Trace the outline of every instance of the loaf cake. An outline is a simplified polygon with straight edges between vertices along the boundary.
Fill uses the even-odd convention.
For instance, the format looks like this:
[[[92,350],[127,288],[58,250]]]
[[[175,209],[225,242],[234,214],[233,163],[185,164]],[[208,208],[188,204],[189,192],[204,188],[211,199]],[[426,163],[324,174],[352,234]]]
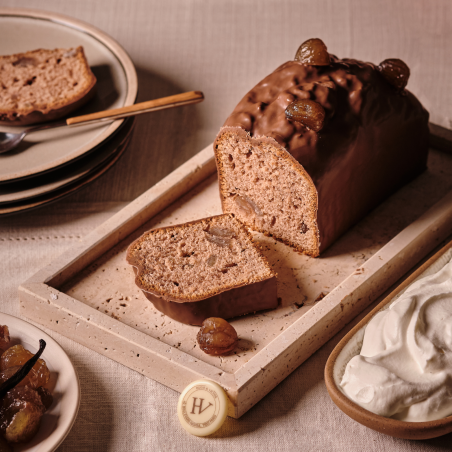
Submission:
[[[230,318],[265,309],[277,308],[276,276],[246,228],[231,213],[195,221],[185,224],[156,229],[146,232],[129,246],[127,253],[127,262],[133,266],[136,277],[135,281],[138,286],[159,311],[180,322],[199,326],[208,317]]]
[[[290,245],[298,251],[316,257],[361,218],[391,194],[423,171],[426,167],[429,140],[428,113],[414,95],[405,89],[410,69],[399,59],[387,59],[378,66],[352,59],[340,59],[328,53],[322,41],[314,39],[301,44],[294,61],[286,62],[254,87],[240,102],[228,118],[218,134],[214,144],[223,212],[232,213],[251,229],[262,232]]]
[[[96,79],[88,64],[82,47],[75,48],[48,50],[41,49],[8,56],[0,56],[0,122],[9,125],[24,125],[54,120],[68,114],[86,103],[95,93]]]

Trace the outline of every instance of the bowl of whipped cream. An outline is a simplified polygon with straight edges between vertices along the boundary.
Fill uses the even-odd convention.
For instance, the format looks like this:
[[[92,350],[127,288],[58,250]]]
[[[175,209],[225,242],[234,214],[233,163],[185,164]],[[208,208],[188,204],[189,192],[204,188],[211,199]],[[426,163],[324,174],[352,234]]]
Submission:
[[[356,421],[372,429],[395,437],[407,439],[425,439],[437,437],[452,432],[452,241],[418,269],[349,332],[334,349],[327,362],[325,370],[325,380],[328,392],[333,401],[343,412]]]

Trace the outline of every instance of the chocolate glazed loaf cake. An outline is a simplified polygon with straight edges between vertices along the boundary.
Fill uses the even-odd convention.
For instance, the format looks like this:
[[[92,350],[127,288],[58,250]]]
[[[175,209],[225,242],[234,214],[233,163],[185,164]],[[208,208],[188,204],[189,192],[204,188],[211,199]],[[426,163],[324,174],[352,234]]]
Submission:
[[[136,276],[135,282],[145,295],[159,311],[180,322],[199,326],[208,317],[230,318],[265,309],[277,308],[276,276],[257,246],[253,242],[250,233],[233,215],[229,214],[198,220],[190,223],[148,231],[130,245],[127,254],[127,260],[134,268]]]
[[[214,143],[223,211],[233,213],[250,228],[262,232],[290,245],[300,252],[316,257],[361,218],[391,194],[426,169],[429,136],[427,112],[413,94],[405,89],[410,69],[399,59],[386,60],[378,66],[351,59],[340,59],[328,53],[322,41],[313,38],[301,45],[294,60],[283,64],[246,94],[226,121]]]

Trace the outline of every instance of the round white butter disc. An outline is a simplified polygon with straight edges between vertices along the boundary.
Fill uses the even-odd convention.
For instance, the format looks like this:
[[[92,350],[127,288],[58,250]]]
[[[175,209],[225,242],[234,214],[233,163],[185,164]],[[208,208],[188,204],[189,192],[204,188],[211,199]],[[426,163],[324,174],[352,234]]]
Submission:
[[[183,428],[191,434],[197,436],[207,436],[218,430],[222,425],[227,417],[228,399],[223,389],[216,383],[206,380],[197,380],[188,385],[181,394],[178,403],[178,417]]]

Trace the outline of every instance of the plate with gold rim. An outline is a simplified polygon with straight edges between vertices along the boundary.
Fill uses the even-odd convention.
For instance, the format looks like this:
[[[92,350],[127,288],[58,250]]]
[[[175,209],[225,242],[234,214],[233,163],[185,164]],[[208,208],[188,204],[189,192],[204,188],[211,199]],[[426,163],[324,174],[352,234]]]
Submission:
[[[137,94],[137,77],[135,68],[130,58],[122,47],[108,35],[94,27],[78,20],[55,13],[23,9],[0,8],[0,28],[7,39],[0,40],[0,55],[9,55],[39,48],[68,48],[82,45],[91,68],[97,79],[97,92],[94,98],[82,108],[73,113],[72,116],[131,105],[135,102]],[[90,153],[116,134],[124,124],[124,120],[117,120],[110,123],[81,126],[76,128],[60,128],[41,131],[28,135],[20,146],[14,150],[0,155],[0,184],[16,181],[41,175],[68,164]],[[0,131],[19,131],[19,127],[0,125]]]

